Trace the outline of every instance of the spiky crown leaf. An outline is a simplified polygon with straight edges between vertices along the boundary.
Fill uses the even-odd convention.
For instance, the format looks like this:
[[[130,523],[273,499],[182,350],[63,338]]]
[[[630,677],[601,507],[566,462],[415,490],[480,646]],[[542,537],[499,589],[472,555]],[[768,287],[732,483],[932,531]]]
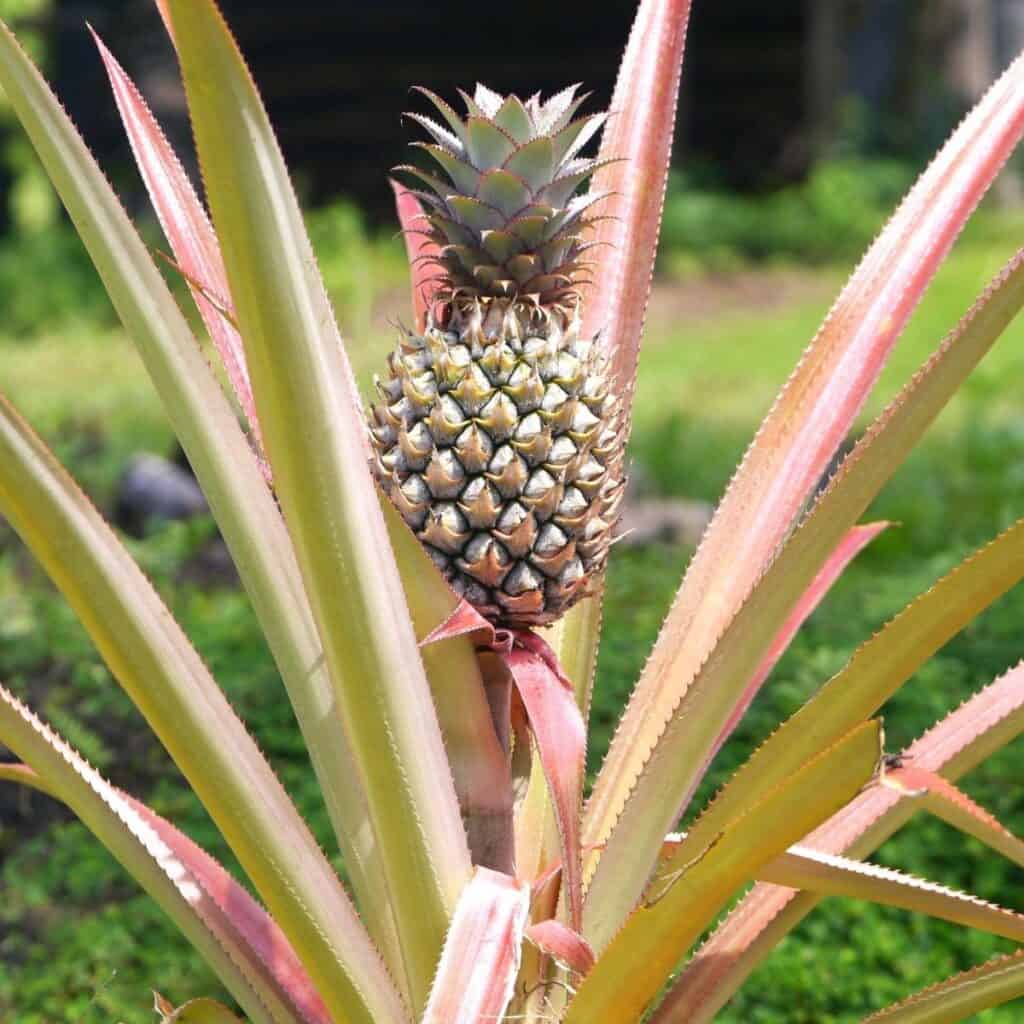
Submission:
[[[561,305],[575,306],[586,263],[581,257],[590,246],[581,236],[592,221],[586,214],[606,193],[575,194],[601,164],[579,154],[605,122],[606,112],[574,118],[588,94],[577,96],[578,85],[573,85],[542,102],[538,93],[524,102],[514,95],[502,96],[479,84],[472,97],[459,90],[468,112],[464,118],[430,90],[419,89],[434,105],[448,127],[415,112],[406,115],[426,129],[433,141],[414,143],[435,158],[447,180],[407,164],[395,169],[417,177],[428,188],[416,192],[426,209],[424,233],[440,247],[438,293],[441,298],[517,297],[530,299],[549,309]]]

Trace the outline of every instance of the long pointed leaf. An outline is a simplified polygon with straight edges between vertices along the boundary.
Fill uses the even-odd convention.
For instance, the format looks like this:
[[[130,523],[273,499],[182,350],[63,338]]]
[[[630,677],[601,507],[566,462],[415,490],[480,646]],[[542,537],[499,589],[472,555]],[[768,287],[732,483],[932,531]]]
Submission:
[[[391,185],[395,196],[396,208],[404,238],[409,266],[413,313],[416,330],[421,333],[425,329],[428,311],[430,307],[430,287],[427,280],[437,272],[427,257],[439,256],[440,250],[436,243],[423,237],[427,224],[419,201],[413,193],[393,179]]]
[[[600,331],[618,392],[631,400],[642,330],[649,296],[667,182],[690,5],[689,0],[641,0],[620,67],[598,159],[612,161],[596,173],[591,191],[609,193],[600,210],[607,218],[597,224],[594,237],[597,243],[593,282],[584,307],[584,329],[589,335]]]
[[[512,796],[509,759],[495,730],[474,646],[468,635],[454,636],[424,644],[424,640],[454,613],[460,601],[441,576],[424,549],[386,497],[381,502],[416,632],[421,642],[422,657],[430,685],[474,864],[514,874],[516,853],[512,831]]]
[[[816,850],[806,845],[797,844],[790,847],[777,858],[763,865],[757,873],[758,880],[776,886],[813,892],[818,898],[830,895],[846,896],[917,912],[1019,941],[1024,931],[1024,916],[966,893],[891,869]],[[668,836],[662,850],[663,862],[673,857],[681,847],[686,834]],[[933,777],[947,786],[951,785],[937,775]]]
[[[836,741],[858,722],[874,713],[937,649],[977,616],[981,610],[1024,577],[1024,519],[960,565],[910,605],[857,650],[846,666],[762,745],[740,769],[702,816],[705,830],[725,823],[817,750]],[[696,825],[684,845],[699,848]]]
[[[113,788],[66,743],[0,685],[0,739],[33,766],[3,766],[23,769],[20,773],[4,770],[2,777],[37,787],[66,803],[185,934],[254,1021],[285,1024],[329,1024],[329,1017],[297,959],[273,921],[223,869],[172,827]]]
[[[590,813],[600,842],[608,835],[665,725],[790,528],[864,402],[914,306],[966,220],[1024,131],[1024,57],[1018,58],[960,126],[921,178],[852,276],[753,441],[693,559],[647,665],[620,724],[595,787]]]
[[[632,779],[629,800],[614,817],[613,790],[630,775],[620,775],[634,755],[627,751],[625,760],[610,753],[586,812],[584,845],[599,844],[611,833],[590,888],[605,914],[626,914],[638,894],[620,881],[644,873],[652,866],[664,834],[671,829],[692,794],[706,766],[707,755],[743,693],[743,689],[801,595],[837,545],[1024,302],[1024,254],[1017,254],[917,375],[877,419],[760,580],[658,732],[637,741],[641,751],[650,750],[639,776]],[[1015,555],[1024,530],[1018,527],[996,543],[1011,559],[1003,563],[999,552],[984,553],[963,578],[978,584],[976,611],[1016,582],[1019,565]],[[817,736],[803,732],[773,767],[775,781],[807,757]],[[689,652],[681,647],[675,659],[653,669],[662,674],[662,700],[687,671]],[[896,678],[875,692],[883,701],[900,680]],[[957,615],[965,615],[972,606],[971,600],[957,602]],[[943,612],[930,598],[919,608]],[[771,783],[755,773],[751,776],[757,786]],[[982,581],[979,574],[990,573],[991,580]]]
[[[585,726],[568,681],[563,679],[534,651],[513,649],[505,659],[525,708],[536,746],[537,754],[546,779],[560,839],[563,879],[571,927],[577,931],[581,928],[583,903],[581,870],[580,827],[586,743]]]
[[[112,672],[146,718],[200,798],[306,966],[335,1017],[355,1021],[400,1021],[405,1015],[397,993],[337,877],[251,738],[165,606],[108,526],[5,399],[0,399],[0,509],[50,575],[83,623]]]
[[[95,32],[93,36],[109,77],[114,97],[138,167],[161,225],[179,264],[189,282],[194,299],[223,364],[227,376],[257,443],[262,448],[259,427],[241,337],[223,314],[230,304],[227,279],[217,240],[205,211],[177,157],[135,85]],[[205,292],[195,285],[196,281],[204,283]],[[211,301],[211,296],[219,300],[220,308]]]
[[[778,661],[788,648],[799,629],[818,606],[852,560],[889,524],[884,522],[852,527],[843,538],[805,591],[776,635],[722,729],[705,761],[704,772],[743,716]]]
[[[865,1019],[864,1024],[955,1024],[990,1008],[1024,997],[1024,950],[1011,955],[996,958],[971,970],[958,974],[907,999]]]
[[[1024,577],[1024,519],[947,574],[857,649],[846,665],[760,746],[734,777],[729,788],[718,795],[711,809],[716,818],[726,820],[760,791],[774,784],[811,752],[833,742],[854,724],[873,714],[936,651],[977,616],[979,612]]]
[[[603,132],[599,161],[609,161],[595,176],[591,190],[609,193],[602,203],[607,219],[600,219],[595,228],[595,264],[584,307],[584,333],[601,334],[610,363],[610,371],[629,415],[638,354],[649,296],[666,187],[690,5],[689,0],[641,0],[620,67],[611,105],[611,116]],[[603,586],[571,609],[557,626],[550,641],[577,692],[577,700],[587,721],[601,627]]]
[[[323,663],[321,647],[287,531],[257,463],[231,409],[153,261],[68,117],[6,29],[0,32],[0,81],[89,251],[120,318],[138,348],[175,431],[200,482],[256,612],[296,710],[354,888],[380,943],[387,949],[389,904],[380,871],[372,864],[374,839],[368,826],[362,792],[355,779],[337,705]]]
[[[1020,866],[1024,868],[1024,842],[1001,825],[997,819],[982,808],[952,783],[935,772],[906,764],[900,769],[887,773],[886,779],[889,784],[907,789],[931,813],[953,827],[972,836]]]
[[[842,896],[884,904],[927,915],[1015,940],[1024,942],[1024,916],[964,893],[890,869],[816,851],[808,847],[796,845],[757,872],[760,880],[795,889],[812,891],[818,896]]]
[[[819,901],[815,895],[768,884],[758,884],[742,899],[685,968],[653,1018],[652,1024],[702,1024],[711,1021],[752,970]],[[956,779],[1024,731],[1024,666],[1019,665],[986,687],[909,747],[902,756],[918,768],[939,772],[946,778]],[[911,818],[920,805],[910,788],[875,785],[804,840],[804,844],[820,851],[856,857],[867,856]]]
[[[599,160],[609,161],[597,174],[590,188],[609,193],[602,202],[607,219],[598,220],[595,230],[595,264],[584,308],[584,332],[602,335],[617,390],[623,395],[628,418],[641,338],[649,295],[665,194],[690,5],[689,0],[641,0],[621,64],[611,104],[611,116],[603,132]],[[587,721],[601,625],[602,587],[568,612],[551,642],[566,673],[575,684],[579,704]]]
[[[469,855],[441,735],[375,489],[367,468],[365,429],[353,381],[278,146],[250,76],[217,9],[210,1],[169,3],[209,199],[246,348],[260,420],[278,492],[307,587],[374,832],[402,948],[404,971],[415,1008],[424,1006],[448,923],[470,869]]]
[[[529,910],[529,886],[510,877],[484,868],[478,868],[460,898],[421,1024],[479,1024],[501,1021],[512,995],[521,955],[521,947]]]
[[[880,725],[876,722],[864,724],[806,766],[724,828],[690,858],[683,860],[678,852],[661,865],[645,899],[597,960],[568,1007],[567,1024],[588,1024],[599,1019],[604,1024],[634,1024],[658,994],[675,965],[738,887],[757,874],[762,867],[854,796],[876,769],[880,748]]]

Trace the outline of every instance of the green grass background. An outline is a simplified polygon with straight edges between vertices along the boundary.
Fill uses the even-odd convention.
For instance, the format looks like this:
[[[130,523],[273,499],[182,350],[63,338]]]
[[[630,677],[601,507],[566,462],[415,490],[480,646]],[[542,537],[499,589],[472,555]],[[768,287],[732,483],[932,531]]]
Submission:
[[[1019,383],[1024,377],[1024,323],[1010,329],[869,513],[898,522],[855,563],[803,629],[720,757],[697,799],[701,804],[765,735],[843,664],[855,645],[968,552],[1024,513],[1024,422]],[[152,1021],[151,987],[177,1002],[219,990],[212,975],[97,843],[38,794],[5,792],[8,820],[0,833],[0,1019],[24,1024]],[[631,455],[652,491],[716,501],[753,432],[845,278],[844,268],[793,270],[772,266],[737,277],[659,283],[643,354]],[[230,865],[230,856],[63,604],[6,530],[0,546],[0,677],[34,705],[112,780],[141,795]],[[1010,947],[1008,942],[852,901],[827,900],[773,955],[720,1018],[735,1024],[818,1024],[853,1021],[874,1008]],[[116,477],[133,450],[169,450],[170,431],[129,341],[102,318],[48,320],[29,337],[0,337],[0,385],[55,447],[101,506],[108,508]],[[202,588],[188,581],[197,552],[212,534],[209,522],[166,526],[132,547],[246,721],[328,851],[334,849],[327,820],[284,694],[245,598],[229,587]],[[595,770],[691,553],[680,546],[617,550],[609,571],[606,619],[592,719],[591,768]],[[1009,594],[932,660],[885,709],[890,748],[900,747],[1024,654],[1024,591]],[[319,216],[313,227],[361,379],[366,385],[394,333],[386,318],[407,315],[396,243],[369,241],[343,211]],[[1013,249],[1022,224],[990,214],[956,249],[895,352],[868,412],[875,412],[926,356]],[[934,821],[920,819],[881,849],[878,859],[1024,910],[1021,872]],[[1019,747],[1006,750],[968,777],[965,788],[1019,833],[1024,827]],[[978,1019],[1010,1024],[1021,1012],[1008,1006]],[[739,309],[728,298],[733,284],[741,289]]]

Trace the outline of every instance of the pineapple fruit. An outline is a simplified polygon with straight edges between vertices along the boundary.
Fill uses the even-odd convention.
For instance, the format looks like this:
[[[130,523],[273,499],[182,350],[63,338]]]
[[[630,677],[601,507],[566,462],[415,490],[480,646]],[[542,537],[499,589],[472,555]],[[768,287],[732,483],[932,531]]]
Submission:
[[[605,114],[574,117],[583,100],[572,87],[542,102],[538,95],[525,101],[478,86],[473,97],[462,94],[468,113],[463,118],[440,98],[422,89],[448,125],[411,113],[432,139],[420,145],[436,160],[447,180],[409,166],[398,168],[427,186],[416,193],[425,210],[424,233],[436,246],[437,277],[424,333],[404,332],[388,361],[389,373],[377,386],[381,401],[372,408],[370,425],[376,474],[386,492],[456,591],[496,624],[527,628],[553,622],[586,593],[604,567],[622,493],[622,416],[596,338],[581,336],[581,309],[590,212],[602,193],[576,194],[600,165],[579,153],[604,122]]]

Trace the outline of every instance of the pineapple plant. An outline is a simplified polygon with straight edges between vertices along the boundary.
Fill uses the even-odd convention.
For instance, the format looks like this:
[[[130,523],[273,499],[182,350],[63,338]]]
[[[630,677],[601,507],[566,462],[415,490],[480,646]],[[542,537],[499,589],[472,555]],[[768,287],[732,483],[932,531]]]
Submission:
[[[377,382],[382,401],[373,408],[371,429],[378,480],[456,592],[494,622],[523,628],[551,623],[577,602],[604,567],[622,494],[623,428],[618,404],[598,340],[581,334],[581,305],[589,213],[602,198],[600,191],[577,194],[599,168],[599,161],[578,155],[604,122],[604,113],[573,119],[584,99],[573,86],[548,99],[503,97],[479,84],[473,97],[463,94],[467,115],[463,119],[441,97],[425,92],[449,128],[419,114],[410,114],[433,138],[422,147],[435,159],[446,179],[410,166],[400,168],[426,186],[416,194],[427,210],[419,230],[431,245],[421,259],[436,266],[426,329],[407,333],[389,359],[387,379]]]
[[[1014,255],[816,495],[818,480],[856,419],[908,317],[969,215],[1024,132],[1024,59],[1015,62],[951,137],[859,265],[753,440],[690,566],[585,802],[583,757],[600,620],[601,576],[622,490],[622,452],[659,226],[689,0],[641,0],[596,159],[581,154],[603,117],[581,116],[573,89],[545,101],[476,90],[463,117],[430,96],[446,126],[416,114],[443,175],[407,169],[426,189],[397,189],[399,218],[410,242],[414,324],[400,339],[372,410],[365,412],[277,143],[251,77],[213,0],[157,0],[180,60],[209,206],[208,213],[133,83],[97,40],[140,170],[221,365],[215,369],[75,128],[5,26],[0,25],[0,84],[54,183],[152,377],[232,553],[301,727],[350,884],[344,886],[211,674],[116,535],[8,400],[0,398],[0,509],[72,605],[114,675],[165,746],[230,846],[256,895],[147,805],[114,787],[6,687],[0,684],[0,739],[21,761],[0,763],[0,780],[34,787],[68,805],[172,919],[254,1024],[700,1023],[711,1020],[754,967],[825,894],[870,899],[1024,942],[1024,914],[874,865],[864,858],[921,809],[1024,865],[1024,845],[955,786],[959,775],[1024,732],[1024,665],[1013,666],[901,753],[886,752],[878,711],[926,659],[1024,576],[1024,520],[1018,521],[893,618],[758,749],[683,833],[672,832],[715,756],[801,624],[845,567],[887,524],[858,522],[873,498],[1024,304],[1024,250]],[[989,962],[879,1013],[879,1022],[949,1022],[1024,995],[1024,960],[1017,954]],[[163,1024],[238,1024],[235,1008],[205,997],[182,1004],[156,999]]]

